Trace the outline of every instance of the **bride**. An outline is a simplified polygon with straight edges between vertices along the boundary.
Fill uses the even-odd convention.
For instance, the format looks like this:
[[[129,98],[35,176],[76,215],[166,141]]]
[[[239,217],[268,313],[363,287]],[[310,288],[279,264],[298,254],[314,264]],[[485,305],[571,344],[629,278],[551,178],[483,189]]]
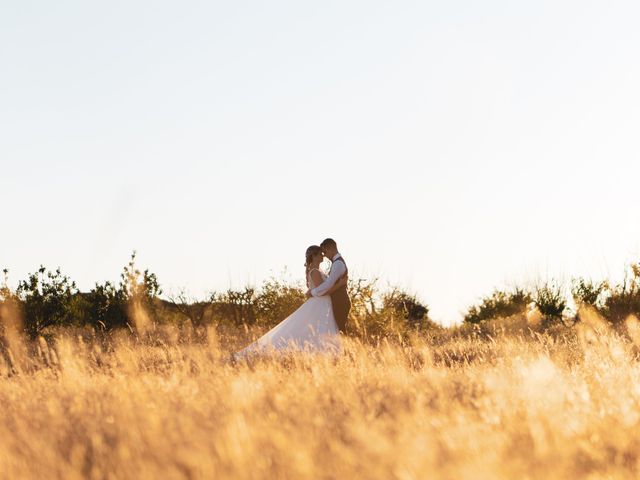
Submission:
[[[338,281],[324,296],[308,298],[302,306],[256,341],[242,350],[234,354],[233,358],[238,359],[261,353],[266,353],[272,350],[278,351],[287,350],[324,351],[337,353],[340,349],[340,344],[338,336],[339,331],[334,316],[330,294],[335,290],[346,285],[347,281],[346,275]],[[323,259],[321,247],[314,245],[307,248],[305,261],[307,286],[312,289],[320,285],[328,277],[318,268]]]

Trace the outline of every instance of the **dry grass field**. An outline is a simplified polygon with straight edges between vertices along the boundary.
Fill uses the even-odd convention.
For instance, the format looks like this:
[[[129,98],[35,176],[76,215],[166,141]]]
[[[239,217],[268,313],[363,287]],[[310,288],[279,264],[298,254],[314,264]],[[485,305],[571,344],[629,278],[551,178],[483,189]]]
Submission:
[[[340,358],[304,355],[234,365],[227,361],[233,339],[218,338],[211,331],[207,343],[176,343],[168,336],[163,343],[141,345],[123,337],[109,350],[71,336],[60,336],[54,349],[41,342],[37,357],[14,358],[21,371],[10,375],[6,362],[0,366],[0,476],[9,479],[91,479],[274,478],[471,479],[638,478],[640,454],[640,366],[637,345],[637,323],[630,321],[626,335],[612,333],[595,316],[564,337],[516,335],[492,338],[416,337],[402,345],[384,342],[375,348],[349,339]]]

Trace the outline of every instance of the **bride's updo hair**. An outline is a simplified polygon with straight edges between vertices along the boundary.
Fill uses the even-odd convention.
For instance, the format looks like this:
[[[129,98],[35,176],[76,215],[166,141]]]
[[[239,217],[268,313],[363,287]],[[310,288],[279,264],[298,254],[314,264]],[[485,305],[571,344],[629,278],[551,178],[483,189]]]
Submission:
[[[310,266],[314,256],[322,252],[321,247],[316,245],[311,245],[313,246],[308,247],[306,251],[306,256],[305,267],[306,271],[305,278],[308,278],[308,275],[310,270]]]

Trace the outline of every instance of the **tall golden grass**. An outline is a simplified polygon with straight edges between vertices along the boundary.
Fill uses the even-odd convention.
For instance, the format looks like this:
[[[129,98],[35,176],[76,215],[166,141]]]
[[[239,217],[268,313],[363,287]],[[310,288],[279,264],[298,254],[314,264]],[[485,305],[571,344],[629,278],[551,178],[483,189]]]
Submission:
[[[12,375],[6,361],[0,365],[0,476],[13,479],[89,479],[276,478],[471,479],[638,478],[640,453],[640,367],[638,356],[639,327],[635,319],[628,320],[628,335],[613,332],[593,314],[562,338],[538,334],[477,338],[416,336],[403,343],[373,346],[346,339],[341,357],[303,354],[248,363],[231,364],[227,355],[243,341],[239,338],[219,338],[212,329],[206,343],[179,344],[170,334],[150,345],[123,336],[107,348],[71,335],[59,335],[55,348],[41,340],[39,354],[26,354]]]

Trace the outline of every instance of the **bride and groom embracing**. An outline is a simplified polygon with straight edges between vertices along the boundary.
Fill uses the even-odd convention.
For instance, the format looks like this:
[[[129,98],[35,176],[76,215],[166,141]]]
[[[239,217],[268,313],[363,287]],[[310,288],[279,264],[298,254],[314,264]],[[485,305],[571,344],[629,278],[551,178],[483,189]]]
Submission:
[[[306,263],[307,299],[301,307],[252,344],[234,355],[236,359],[274,350],[296,350],[340,352],[339,332],[344,333],[351,305],[347,291],[348,271],[344,258],[338,251],[336,242],[328,237],[319,246],[315,245],[309,247],[306,252]],[[331,259],[332,265],[328,276],[318,268],[324,257]]]

